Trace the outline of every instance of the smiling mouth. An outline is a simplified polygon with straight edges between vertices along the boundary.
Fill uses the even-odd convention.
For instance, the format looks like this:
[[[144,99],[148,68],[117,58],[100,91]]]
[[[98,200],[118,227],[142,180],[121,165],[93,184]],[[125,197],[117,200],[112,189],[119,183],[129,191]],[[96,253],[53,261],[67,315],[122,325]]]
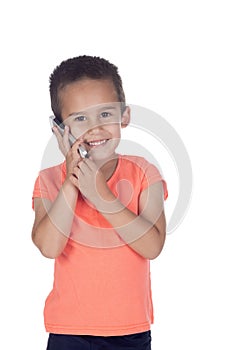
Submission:
[[[109,139],[104,139],[106,140],[99,140],[91,141],[87,142],[86,140],[86,144],[90,147],[95,147],[106,144],[108,140]]]

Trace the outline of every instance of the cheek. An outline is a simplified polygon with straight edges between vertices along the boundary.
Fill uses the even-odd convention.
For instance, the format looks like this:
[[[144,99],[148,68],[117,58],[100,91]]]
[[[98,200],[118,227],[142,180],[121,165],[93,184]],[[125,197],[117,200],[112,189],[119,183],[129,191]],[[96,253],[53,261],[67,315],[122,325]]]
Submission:
[[[84,135],[87,130],[85,129],[87,128],[84,128],[76,126],[75,127],[74,125],[70,127],[70,131],[75,138],[77,139],[81,137],[83,135]]]
[[[112,136],[112,137],[116,138],[120,138],[121,134],[121,125],[119,124],[115,124],[113,125],[109,125],[107,128],[107,129]]]

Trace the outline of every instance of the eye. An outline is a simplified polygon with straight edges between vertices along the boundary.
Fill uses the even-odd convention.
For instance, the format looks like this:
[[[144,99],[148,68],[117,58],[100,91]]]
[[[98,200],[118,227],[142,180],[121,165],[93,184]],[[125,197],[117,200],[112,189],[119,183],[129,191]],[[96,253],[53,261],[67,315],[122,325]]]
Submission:
[[[100,116],[103,118],[107,118],[111,116],[111,113],[107,112],[102,112]]]
[[[77,116],[73,119],[76,121],[81,122],[86,120],[87,119],[86,116],[80,115],[81,116]]]

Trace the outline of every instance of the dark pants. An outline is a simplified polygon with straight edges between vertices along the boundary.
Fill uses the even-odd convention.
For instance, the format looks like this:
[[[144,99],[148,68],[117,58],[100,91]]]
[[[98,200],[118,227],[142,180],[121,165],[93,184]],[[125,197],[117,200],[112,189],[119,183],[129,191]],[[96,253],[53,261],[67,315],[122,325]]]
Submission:
[[[72,335],[50,334],[49,336],[47,350],[151,350],[151,331],[140,333],[122,336],[111,336],[105,337],[101,336],[79,335]]]

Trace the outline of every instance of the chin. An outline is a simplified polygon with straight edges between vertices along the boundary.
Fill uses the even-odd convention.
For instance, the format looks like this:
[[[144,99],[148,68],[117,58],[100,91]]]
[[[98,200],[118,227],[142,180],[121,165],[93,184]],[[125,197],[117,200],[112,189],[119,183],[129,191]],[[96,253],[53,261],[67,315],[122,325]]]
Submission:
[[[105,160],[107,161],[116,157],[116,153],[115,150],[106,152],[103,149],[102,151],[96,150],[91,150],[90,153],[90,155],[94,161],[105,161]]]

